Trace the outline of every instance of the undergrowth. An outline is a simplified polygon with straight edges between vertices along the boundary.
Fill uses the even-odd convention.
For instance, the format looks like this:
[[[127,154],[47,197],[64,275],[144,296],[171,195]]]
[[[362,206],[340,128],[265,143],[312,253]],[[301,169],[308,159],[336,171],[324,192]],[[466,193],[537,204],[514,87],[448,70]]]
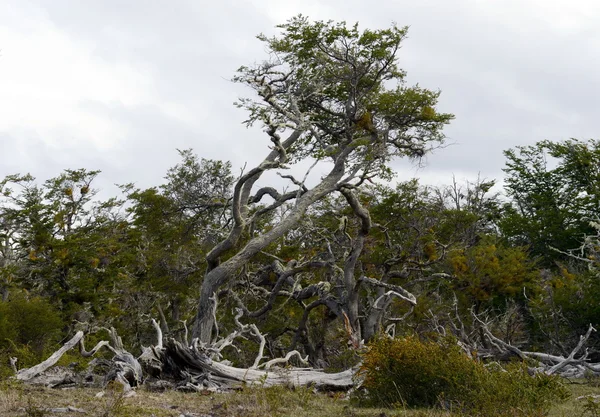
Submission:
[[[400,339],[381,339],[372,343],[366,354],[358,377],[364,378],[361,390],[357,390],[352,399],[360,406],[381,406],[395,408],[436,407],[462,414],[477,416],[544,416],[555,403],[566,400],[570,394],[559,377],[541,374],[530,376],[524,364],[516,363],[503,366],[496,364],[487,367],[481,362],[470,358],[450,339],[439,341],[423,341],[416,337],[408,337]]]

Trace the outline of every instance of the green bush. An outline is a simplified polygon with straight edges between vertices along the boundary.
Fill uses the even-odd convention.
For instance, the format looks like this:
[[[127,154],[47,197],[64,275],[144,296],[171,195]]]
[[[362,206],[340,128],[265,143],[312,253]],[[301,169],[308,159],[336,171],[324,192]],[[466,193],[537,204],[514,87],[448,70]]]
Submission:
[[[525,364],[521,363],[513,363],[503,367],[499,365],[490,368],[480,367],[478,386],[467,398],[457,401],[458,405],[469,410],[475,415],[485,416],[489,415],[510,416],[541,416],[546,415],[551,406],[559,402],[563,402],[570,397],[570,393],[558,376],[549,376],[545,374],[530,375]]]
[[[58,339],[63,323],[59,314],[48,301],[37,297],[27,298],[20,294],[15,294],[8,302],[0,302],[0,356],[4,366],[6,357],[13,356],[19,358],[18,367],[30,366],[40,361]]]
[[[365,354],[359,377],[364,378],[362,385],[364,389],[356,393],[354,398],[359,404],[368,406],[403,407],[431,407],[438,406],[471,415],[525,416],[534,415],[543,415],[556,400],[567,398],[568,392],[558,378],[545,375],[530,376],[523,364],[513,364],[503,368],[499,365],[486,367],[480,362],[467,357],[453,340],[447,339],[437,342],[420,340],[416,337],[407,337],[400,339],[381,339],[372,343]]]

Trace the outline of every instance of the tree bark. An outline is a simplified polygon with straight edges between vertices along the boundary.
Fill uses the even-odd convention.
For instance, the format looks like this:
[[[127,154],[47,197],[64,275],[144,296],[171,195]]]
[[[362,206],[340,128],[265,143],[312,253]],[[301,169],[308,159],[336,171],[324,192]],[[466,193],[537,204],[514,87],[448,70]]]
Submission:
[[[211,300],[214,294],[218,292],[219,288],[234,276],[237,270],[245,264],[254,256],[267,246],[280,238],[299,223],[309,207],[324,196],[334,191],[338,182],[342,179],[345,171],[345,159],[341,158],[327,176],[323,179],[321,183],[302,195],[295,206],[285,218],[268,232],[252,239],[236,254],[207,273],[202,284],[197,313],[192,332],[192,338],[198,338],[204,343],[210,343],[215,322],[213,312],[215,300]]]

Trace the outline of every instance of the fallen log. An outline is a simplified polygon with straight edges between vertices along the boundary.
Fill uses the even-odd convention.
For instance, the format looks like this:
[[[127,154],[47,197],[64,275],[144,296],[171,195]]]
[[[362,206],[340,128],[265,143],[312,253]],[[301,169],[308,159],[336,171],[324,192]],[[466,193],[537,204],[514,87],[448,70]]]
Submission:
[[[83,357],[90,357],[97,353],[102,347],[106,347],[114,353],[111,363],[111,367],[104,380],[104,385],[113,380],[115,380],[123,385],[125,391],[130,391],[132,387],[139,385],[142,381],[142,368],[137,359],[130,353],[124,349],[121,338],[117,334],[114,328],[104,330],[108,331],[111,341],[100,341],[89,352],[85,350],[83,331],[79,331],[68,341],[47,359],[33,367],[17,370],[15,376],[17,380],[34,382],[52,386],[60,386],[62,381],[58,381],[54,378],[47,379],[41,378],[37,378],[54,366],[66,352],[78,345],[80,352]],[[16,371],[16,359],[11,358],[11,363]],[[67,383],[71,384],[73,379],[65,377]]]
[[[531,373],[544,373],[548,375],[559,375],[563,377],[574,378],[583,378],[587,372],[600,373],[600,363],[589,363],[587,351],[580,355],[579,354],[589,339],[591,334],[597,330],[590,324],[586,333],[580,336],[578,344],[573,348],[568,356],[554,355],[546,353],[525,351],[500,339],[493,334],[489,328],[488,323],[485,322],[472,311],[472,316],[479,325],[483,333],[492,349],[479,350],[477,344],[472,344],[471,349],[477,352],[480,357],[484,355],[488,359],[498,359],[512,355],[517,357],[524,361],[534,362],[535,366],[529,368]],[[466,345],[470,345],[469,340]]]
[[[292,387],[303,386],[311,386],[318,389],[339,390],[345,390],[351,388],[354,384],[355,369],[351,369],[337,373],[328,373],[318,370],[307,368],[271,368],[267,370],[238,368],[215,361],[210,358],[210,354],[193,345],[188,347],[173,339],[169,339],[165,344],[164,350],[156,351],[161,357],[157,359],[165,365],[160,376],[167,379],[182,380],[196,384],[199,389],[228,389],[237,387],[242,384],[259,385],[263,386],[284,385]]]
[[[75,346],[83,339],[84,335],[83,331],[78,331],[75,336],[65,343],[60,349],[55,352],[46,360],[30,368],[24,368],[16,372],[16,380],[27,381],[37,376],[58,362],[59,359],[69,350]]]
[[[154,327],[157,331],[157,345],[144,348],[142,354],[137,358],[124,349],[122,341],[113,328],[107,329],[110,341],[101,341],[89,352],[85,350],[84,333],[80,331],[47,359],[41,363],[33,367],[17,371],[16,379],[34,382],[34,377],[51,374],[50,369],[61,358],[64,353],[78,345],[82,356],[88,357],[98,352],[100,348],[105,347],[114,353],[102,385],[114,380],[122,384],[125,392],[132,391],[134,387],[141,385],[146,378],[156,386],[171,386],[182,391],[228,390],[240,387],[244,384],[266,386],[283,385],[291,387],[304,386],[311,386],[317,389],[338,390],[349,390],[354,384],[355,370],[351,369],[337,373],[328,373],[311,368],[277,367],[278,364],[287,364],[295,356],[302,363],[306,362],[297,351],[290,352],[283,358],[276,358],[260,364],[260,360],[264,358],[261,350],[253,365],[249,368],[239,368],[229,365],[227,361],[220,362],[212,358],[218,350],[211,346],[203,346],[196,339],[189,347],[171,338],[164,341],[159,327],[153,322]],[[243,326],[242,331],[258,331],[251,327]],[[61,386],[54,377],[50,386]],[[72,375],[69,379],[70,384],[74,383],[75,379]]]

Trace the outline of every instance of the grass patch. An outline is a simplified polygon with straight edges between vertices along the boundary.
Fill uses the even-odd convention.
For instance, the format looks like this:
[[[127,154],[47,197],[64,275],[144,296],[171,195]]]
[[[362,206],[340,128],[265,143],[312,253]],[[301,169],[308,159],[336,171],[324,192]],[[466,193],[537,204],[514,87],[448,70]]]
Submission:
[[[292,390],[282,387],[261,388],[257,387],[247,387],[239,391],[225,394],[168,392],[160,393],[150,392],[140,389],[134,397],[123,397],[118,388],[105,390],[104,397],[97,398],[98,389],[75,389],[55,390],[47,388],[29,386],[13,382],[0,383],[0,417],[31,417],[35,411],[45,416],[140,417],[177,417],[182,414],[195,415],[208,415],[216,417],[398,417],[466,417],[465,413],[436,409],[411,409],[401,408],[391,409],[372,407],[365,408],[353,406],[343,393],[316,393],[307,388]],[[594,411],[586,407],[587,401],[576,399],[579,397],[600,394],[600,388],[588,384],[583,380],[565,384],[573,396],[568,401],[553,407],[547,415],[551,417],[561,417],[572,416],[595,417]],[[69,413],[54,414],[44,411],[50,408],[68,407],[70,406],[85,410],[87,414]],[[533,416],[541,416],[545,414],[529,414]]]

